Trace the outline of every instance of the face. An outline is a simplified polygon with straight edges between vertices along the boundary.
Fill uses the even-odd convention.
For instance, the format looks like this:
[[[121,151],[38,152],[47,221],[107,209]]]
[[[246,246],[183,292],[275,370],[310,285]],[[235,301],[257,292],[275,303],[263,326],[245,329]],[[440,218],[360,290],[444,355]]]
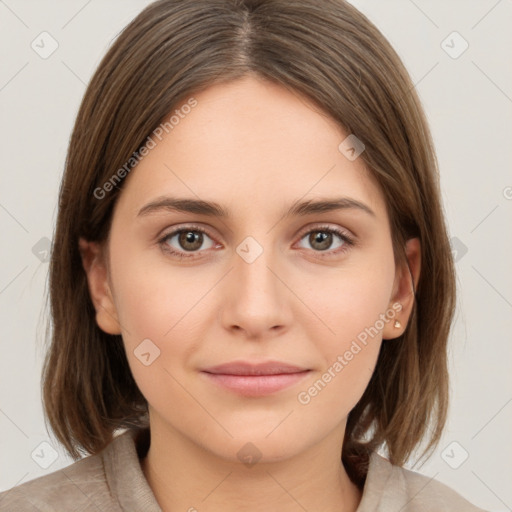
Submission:
[[[99,326],[107,332],[122,334],[131,371],[150,408],[150,424],[192,442],[225,459],[236,460],[238,451],[248,442],[256,446],[265,461],[287,458],[331,437],[341,447],[347,415],[362,396],[374,369],[382,340],[401,335],[406,324],[407,300],[394,260],[385,200],[360,158],[350,159],[337,148],[349,134],[304,98],[280,86],[248,76],[235,82],[214,86],[194,96],[197,104],[179,119],[127,177],[113,215],[107,253],[97,253],[96,265],[86,265]],[[276,360],[308,371],[280,377],[217,377],[203,371],[222,364],[243,361],[255,364]],[[215,203],[226,215],[200,210],[182,211],[170,202],[177,199]],[[292,210],[299,202],[340,201],[343,197],[346,207]],[[395,319],[402,321],[403,329],[394,328]]]

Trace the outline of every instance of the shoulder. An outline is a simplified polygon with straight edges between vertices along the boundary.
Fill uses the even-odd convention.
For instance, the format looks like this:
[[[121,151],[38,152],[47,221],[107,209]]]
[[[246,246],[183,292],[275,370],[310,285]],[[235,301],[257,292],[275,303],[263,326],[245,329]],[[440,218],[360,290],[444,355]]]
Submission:
[[[112,501],[107,483],[102,454],[96,454],[84,458],[66,467],[44,476],[36,478],[0,493],[0,512],[48,512],[58,510],[70,510],[90,511],[105,510],[105,505],[109,505],[106,509],[115,511],[119,510]]]
[[[484,510],[473,505],[458,493],[444,484],[434,479],[410,470],[392,464],[386,459],[373,452],[370,460],[370,464],[363,494],[363,498],[357,512],[366,512],[366,510],[391,510],[397,507],[404,512],[437,512],[457,510],[459,512],[485,512]]]

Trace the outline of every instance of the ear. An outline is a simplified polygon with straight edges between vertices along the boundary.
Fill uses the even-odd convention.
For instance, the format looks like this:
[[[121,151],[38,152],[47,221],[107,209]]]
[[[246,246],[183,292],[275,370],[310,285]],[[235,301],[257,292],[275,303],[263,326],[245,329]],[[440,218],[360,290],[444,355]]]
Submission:
[[[100,329],[109,334],[121,334],[121,329],[108,278],[108,271],[106,263],[106,252],[104,247],[100,244],[96,242],[90,242],[81,237],[78,244],[83,266],[87,277],[90,296],[96,311],[96,322]]]
[[[395,312],[395,316],[391,321],[387,322],[383,330],[383,339],[393,339],[398,337],[404,333],[414,305],[415,295],[420,275],[421,263],[421,247],[419,238],[411,238],[406,243],[405,249],[408,265],[405,264],[397,269],[391,300],[389,306]],[[395,322],[398,320],[401,325],[400,327],[395,327]],[[412,284],[414,281],[414,290]]]

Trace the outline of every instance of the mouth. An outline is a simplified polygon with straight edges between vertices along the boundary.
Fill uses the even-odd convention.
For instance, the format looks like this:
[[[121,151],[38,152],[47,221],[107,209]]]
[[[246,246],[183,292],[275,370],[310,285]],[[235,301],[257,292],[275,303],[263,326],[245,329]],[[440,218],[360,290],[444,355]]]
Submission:
[[[248,362],[240,361],[211,367],[201,371],[206,378],[220,387],[244,396],[251,397],[263,396],[276,393],[297,383],[306,377],[312,370],[305,368],[278,361],[272,361],[264,363],[256,364]]]

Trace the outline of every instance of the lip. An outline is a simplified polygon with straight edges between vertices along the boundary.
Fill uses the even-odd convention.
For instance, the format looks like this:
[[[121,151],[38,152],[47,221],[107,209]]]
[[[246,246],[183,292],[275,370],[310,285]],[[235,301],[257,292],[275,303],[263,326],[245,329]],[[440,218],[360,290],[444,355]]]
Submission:
[[[255,397],[268,395],[280,391],[297,383],[310,373],[310,369],[305,368],[278,361],[270,361],[262,363],[252,363],[244,361],[235,361],[228,363],[219,365],[202,370],[202,373],[211,381],[224,388],[242,395]]]
[[[254,363],[247,361],[234,361],[203,369],[204,372],[215,374],[255,376],[253,375],[272,375],[298,373],[309,369],[278,361],[268,361],[260,363]]]

